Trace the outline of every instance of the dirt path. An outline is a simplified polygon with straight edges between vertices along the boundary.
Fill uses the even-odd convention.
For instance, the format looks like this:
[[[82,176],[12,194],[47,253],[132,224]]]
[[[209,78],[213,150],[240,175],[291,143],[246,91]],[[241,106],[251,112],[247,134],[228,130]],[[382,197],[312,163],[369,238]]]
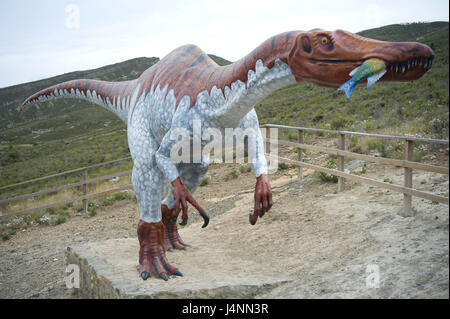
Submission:
[[[203,265],[205,271],[219,271],[215,265],[222,260],[225,268],[227,258],[237,258],[249,264],[262,264],[266,277],[282,279],[283,283],[260,291],[255,297],[282,298],[359,298],[363,297],[382,298],[431,298],[448,298],[449,271],[448,262],[448,206],[415,199],[413,203],[417,213],[415,217],[402,217],[397,214],[402,207],[402,195],[363,185],[348,183],[345,192],[336,194],[336,184],[324,183],[309,174],[300,182],[296,177],[296,169],[282,170],[270,177],[274,193],[275,203],[271,211],[254,226],[249,225],[247,216],[253,206],[254,177],[251,172],[241,174],[235,179],[230,177],[231,165],[213,165],[209,172],[210,184],[196,191],[196,197],[211,215],[210,225],[202,231],[200,217],[191,209],[190,224],[181,230],[181,236],[198,250],[210,251]],[[134,238],[138,219],[137,206],[133,203],[124,201],[98,213],[96,217],[82,216],[71,218],[65,223],[57,226],[36,226],[16,234],[10,240],[0,243],[0,298],[74,298],[66,291],[64,279],[64,249],[70,245],[115,238]],[[418,187],[438,193],[448,193],[448,178],[421,173],[413,175]],[[394,183],[402,184],[402,169],[368,165],[366,176],[381,179],[389,175]],[[379,266],[380,288],[366,288],[367,265]],[[246,268],[244,263],[236,272],[245,275]],[[183,253],[189,258],[189,250]]]

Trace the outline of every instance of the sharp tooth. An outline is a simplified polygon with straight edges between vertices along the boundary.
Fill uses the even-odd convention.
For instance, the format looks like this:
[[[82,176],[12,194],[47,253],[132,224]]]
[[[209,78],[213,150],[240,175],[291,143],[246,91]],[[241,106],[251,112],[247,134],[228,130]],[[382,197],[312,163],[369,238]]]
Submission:
[[[409,60],[407,64],[407,69],[410,69],[411,67],[411,61]]]
[[[405,73],[406,69],[405,70],[405,66],[402,66],[402,73]]]
[[[425,70],[428,66],[428,61],[425,61],[423,64],[423,68],[425,68]],[[421,63],[421,65],[422,65],[422,64]]]
[[[430,59],[429,64],[429,68],[431,68],[433,60],[434,59]]]
[[[424,65],[424,61],[422,58],[420,61],[420,66],[422,67]]]
[[[395,72],[397,73],[399,68],[397,63],[395,66]]]

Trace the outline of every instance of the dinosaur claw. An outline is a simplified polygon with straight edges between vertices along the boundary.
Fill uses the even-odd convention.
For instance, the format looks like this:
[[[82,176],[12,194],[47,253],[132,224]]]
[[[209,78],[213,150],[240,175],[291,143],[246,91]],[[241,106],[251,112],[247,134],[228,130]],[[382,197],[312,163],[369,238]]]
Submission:
[[[175,223],[177,219],[177,217],[173,217],[169,220],[173,223]]]
[[[148,272],[144,272],[141,274],[141,278],[144,280],[147,280],[149,276]]]
[[[200,213],[204,221],[203,226],[202,224],[202,228],[205,228],[209,223],[209,219],[210,219],[207,213],[203,212]]]
[[[178,270],[175,270],[173,274],[173,275],[177,276],[181,276],[180,277],[184,275]]]
[[[252,216],[252,214],[249,214],[249,221],[251,225],[255,225],[256,223],[256,221],[253,221]]]
[[[184,219],[182,219],[182,221],[178,224],[184,226],[187,224],[188,220],[188,218]]]
[[[160,275],[160,278],[166,281],[168,281],[169,278],[168,278],[167,274],[163,273]]]

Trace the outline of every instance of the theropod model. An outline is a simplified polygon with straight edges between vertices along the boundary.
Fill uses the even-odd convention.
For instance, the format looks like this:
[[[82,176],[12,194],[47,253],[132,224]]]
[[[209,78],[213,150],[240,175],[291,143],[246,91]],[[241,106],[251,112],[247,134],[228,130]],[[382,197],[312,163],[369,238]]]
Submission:
[[[407,42],[399,43],[378,41],[365,38],[340,30],[329,32],[319,29],[315,29],[308,32],[296,31],[279,34],[265,41],[250,53],[235,63],[225,66],[219,66],[196,45],[187,45],[174,50],[135,80],[116,83],[92,80],[74,80],[47,88],[28,98],[19,109],[21,110],[34,102],[63,97],[83,98],[101,105],[119,116],[128,126],[128,142],[133,161],[132,184],[138,200],[140,219],[138,227],[140,275],[144,280],[152,275],[167,280],[169,275],[182,275],[180,271],[167,261],[165,251],[173,248],[182,249],[188,246],[181,239],[177,231],[176,220],[182,210],[182,225],[187,222],[187,202],[191,203],[200,213],[204,219],[204,228],[208,223],[209,217],[191,195],[200,183],[209,166],[209,160],[206,155],[200,163],[172,163],[171,150],[178,141],[172,138],[172,132],[181,128],[188,130],[192,136],[194,120],[201,121],[201,128],[253,128],[256,133],[256,147],[252,160],[252,167],[256,177],[254,214],[249,219],[253,225],[272,205],[271,189],[267,177],[267,165],[257,117],[253,108],[256,103],[279,88],[298,82],[307,81],[318,85],[336,88],[349,79],[349,73],[369,59],[378,59],[385,62],[386,72],[381,81],[408,81],[418,79],[431,67],[434,52],[428,47],[418,43]],[[161,199],[167,179],[170,181],[169,193],[161,204]]]

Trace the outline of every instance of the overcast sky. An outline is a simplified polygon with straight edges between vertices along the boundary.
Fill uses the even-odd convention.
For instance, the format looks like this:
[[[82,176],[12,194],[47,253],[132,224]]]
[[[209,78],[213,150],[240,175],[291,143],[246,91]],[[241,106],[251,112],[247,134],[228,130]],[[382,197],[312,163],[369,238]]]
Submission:
[[[76,70],[90,69],[142,56],[153,56],[162,57],[175,48],[186,43],[196,44],[208,53],[212,53],[233,61],[248,53],[261,42],[275,34],[291,30],[308,30],[319,27],[328,30],[342,29],[354,32],[395,23],[443,21],[449,21],[449,0],[406,0],[358,1],[346,0],[334,1],[312,0],[307,1],[291,0],[260,0],[256,1],[236,0],[209,1],[153,0],[130,0],[126,1],[108,0],[83,1],[47,0],[34,1],[16,0],[0,0],[0,87],[36,80]]]

